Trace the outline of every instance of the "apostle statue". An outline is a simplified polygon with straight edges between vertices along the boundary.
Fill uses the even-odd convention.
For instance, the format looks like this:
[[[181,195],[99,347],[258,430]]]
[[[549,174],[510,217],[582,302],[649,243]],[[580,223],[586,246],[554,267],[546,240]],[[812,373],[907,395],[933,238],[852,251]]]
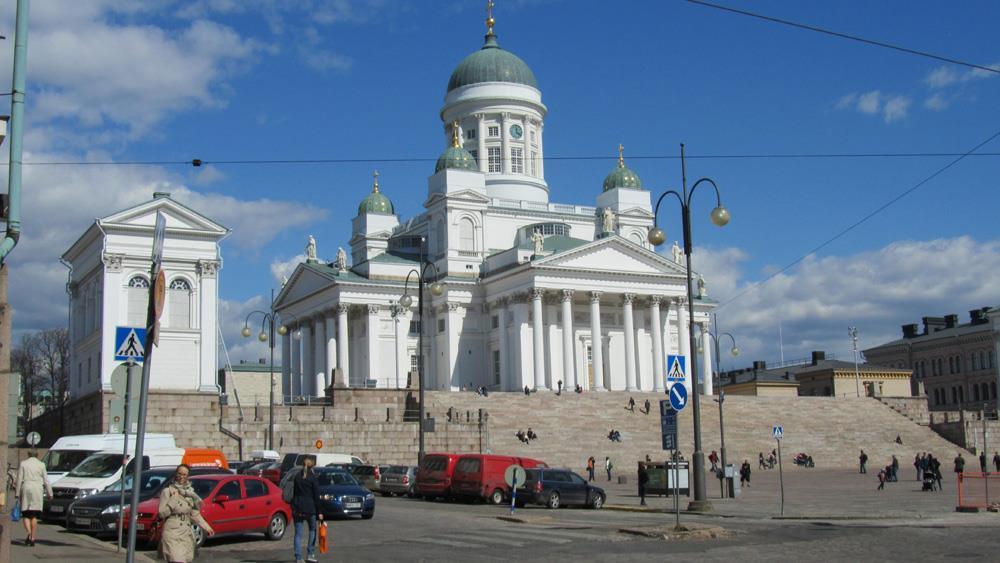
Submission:
[[[680,264],[682,263],[682,251],[679,246],[677,241],[674,241],[673,245],[671,250],[673,259],[675,263]]]
[[[610,233],[614,231],[614,227],[615,217],[614,213],[610,207],[605,207],[603,211],[603,233]]]
[[[535,255],[541,255],[544,250],[544,237],[540,229],[536,229],[531,237],[534,247],[533,251]]]
[[[699,274],[697,282],[698,292],[698,297],[704,299],[707,295],[707,293],[705,281],[703,275]]]
[[[338,247],[338,250],[334,264],[335,268],[339,271],[345,271],[347,268],[347,259],[345,250],[341,247]]]
[[[317,262],[317,257],[316,242],[313,235],[309,235],[307,245],[305,249],[306,257],[306,262]]]

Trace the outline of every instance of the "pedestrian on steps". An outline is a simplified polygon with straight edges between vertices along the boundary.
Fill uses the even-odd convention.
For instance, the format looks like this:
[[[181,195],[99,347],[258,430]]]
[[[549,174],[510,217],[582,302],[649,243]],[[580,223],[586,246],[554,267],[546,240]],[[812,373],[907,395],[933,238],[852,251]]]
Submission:
[[[607,473],[607,479],[610,483],[612,476],[613,464],[609,456],[606,456],[605,468]]]
[[[630,396],[628,402],[627,410],[634,413],[635,411],[635,403],[634,398]]]
[[[877,477],[878,477],[879,485],[877,491],[883,490],[886,479],[886,473],[884,469],[879,471]]]
[[[643,462],[639,462],[638,467],[638,492],[640,499],[640,506],[646,506],[646,502],[645,498],[646,492],[646,484],[648,483],[649,479],[645,464]]]
[[[595,469],[596,461],[594,457],[590,456],[587,461],[587,465],[586,466],[588,474],[588,480],[592,483],[595,479]]]
[[[859,473],[863,474],[867,473],[866,464],[868,459],[867,455],[862,448],[859,457],[859,464],[860,466]]]
[[[993,461],[995,468],[997,472],[1000,472],[1000,452],[995,451],[995,453],[993,457]]]

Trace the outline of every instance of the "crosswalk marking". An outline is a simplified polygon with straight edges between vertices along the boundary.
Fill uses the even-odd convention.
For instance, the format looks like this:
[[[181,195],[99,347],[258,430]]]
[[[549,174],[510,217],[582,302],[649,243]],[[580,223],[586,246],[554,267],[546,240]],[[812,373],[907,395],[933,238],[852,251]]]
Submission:
[[[490,535],[495,536],[507,536],[516,539],[529,539],[533,542],[539,542],[557,544],[571,543],[573,539],[551,537],[547,535],[529,534],[516,530],[507,530],[503,531],[490,531]]]
[[[484,545],[479,544],[450,540],[442,538],[421,537],[419,538],[406,538],[405,541],[421,543],[435,544],[461,548],[480,548]]]
[[[560,528],[526,527],[515,528],[511,527],[506,529],[469,531],[458,539],[454,539],[437,536],[431,536],[411,538],[404,540],[424,544],[441,545],[459,548],[479,548],[500,545],[512,547],[521,547],[533,543],[544,543],[558,545],[566,544],[581,540],[588,541],[605,541],[609,539],[608,535],[599,531],[580,528],[575,531]]]

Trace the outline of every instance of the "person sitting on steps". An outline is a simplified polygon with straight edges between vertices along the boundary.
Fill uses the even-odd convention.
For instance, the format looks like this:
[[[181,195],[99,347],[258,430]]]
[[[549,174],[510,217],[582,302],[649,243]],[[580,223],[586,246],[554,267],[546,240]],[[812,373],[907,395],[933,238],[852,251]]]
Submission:
[[[538,438],[537,434],[530,428],[532,427],[528,427],[528,429],[526,433],[526,436],[529,441],[534,440]]]
[[[580,384],[576,384],[575,388],[575,392],[578,394],[582,394],[583,390],[582,386]]]

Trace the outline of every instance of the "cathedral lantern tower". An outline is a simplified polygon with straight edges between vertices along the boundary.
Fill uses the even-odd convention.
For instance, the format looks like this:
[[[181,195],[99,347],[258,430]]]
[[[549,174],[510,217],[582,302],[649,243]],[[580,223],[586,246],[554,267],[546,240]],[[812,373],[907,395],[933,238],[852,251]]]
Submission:
[[[495,21],[492,16],[492,2],[488,4],[487,33],[482,48],[466,57],[457,65],[450,78],[444,106],[441,110],[446,146],[451,144],[451,123],[458,122],[462,146],[475,158],[478,170],[484,173],[487,195],[492,198],[548,202],[549,190],[544,178],[543,149],[544,119],[548,109],[543,106],[535,75],[523,60],[500,47],[494,29]]]

